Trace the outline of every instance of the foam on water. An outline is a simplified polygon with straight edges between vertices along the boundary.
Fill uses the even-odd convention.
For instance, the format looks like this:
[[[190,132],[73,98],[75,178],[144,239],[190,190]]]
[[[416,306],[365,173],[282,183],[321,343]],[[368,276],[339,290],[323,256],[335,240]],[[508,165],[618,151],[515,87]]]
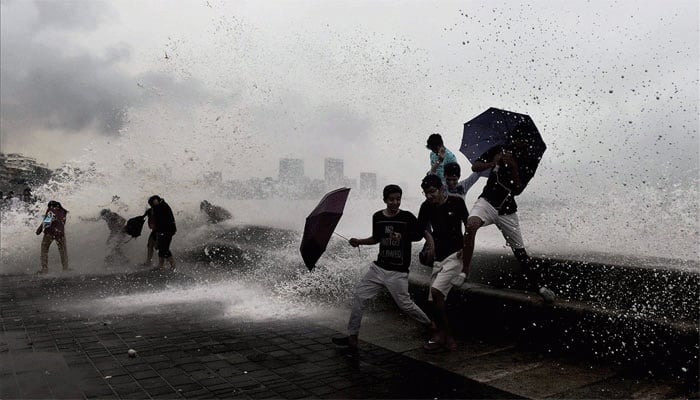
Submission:
[[[291,302],[271,296],[264,296],[265,289],[254,285],[247,281],[227,281],[221,282],[202,284],[179,288],[170,288],[160,291],[139,293],[117,296],[113,296],[93,301],[90,306],[96,314],[109,315],[115,315],[132,313],[155,314],[162,312],[168,307],[181,304],[196,305],[201,304],[204,308],[210,303],[216,303],[222,306],[224,310],[222,317],[239,317],[258,320],[273,319],[283,319],[309,315],[313,313],[313,309],[298,302]]]
[[[221,308],[218,317],[251,320],[339,317],[336,307],[343,307],[349,304],[354,286],[374,255],[368,251],[359,252],[340,240],[334,239],[329,245],[328,256],[311,272],[299,260],[297,243],[280,243],[275,249],[268,249],[253,257],[253,265],[245,268],[224,260],[212,264],[209,269],[187,263],[178,266],[180,272],[194,278],[197,284],[173,284],[158,290],[134,290],[127,294],[115,295],[107,291],[97,299],[70,307],[102,316],[136,313],[147,314],[159,313],[176,306],[200,307],[204,309]]]

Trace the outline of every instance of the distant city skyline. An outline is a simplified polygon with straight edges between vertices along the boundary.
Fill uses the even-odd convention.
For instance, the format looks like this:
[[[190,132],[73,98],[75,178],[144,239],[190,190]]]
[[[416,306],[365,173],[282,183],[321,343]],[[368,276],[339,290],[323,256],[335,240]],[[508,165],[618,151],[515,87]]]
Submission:
[[[344,160],[340,158],[324,157],[323,179],[322,180],[327,188],[342,187],[347,187],[360,189],[363,193],[370,194],[376,193],[377,177],[376,172],[361,172],[359,176],[359,186],[356,178],[345,176],[345,169]],[[293,185],[299,185],[309,181],[313,181],[313,179],[306,175],[305,164],[304,160],[300,158],[280,158],[277,178],[278,182],[287,182]]]

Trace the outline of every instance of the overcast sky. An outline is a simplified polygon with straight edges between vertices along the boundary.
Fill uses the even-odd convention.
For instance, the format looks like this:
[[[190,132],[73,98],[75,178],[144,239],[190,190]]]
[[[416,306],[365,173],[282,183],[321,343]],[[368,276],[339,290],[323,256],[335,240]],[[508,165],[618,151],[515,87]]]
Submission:
[[[220,169],[226,178],[276,176],[279,157],[305,158],[307,176],[321,177],[323,156],[345,158],[347,175],[356,179],[361,171],[376,171],[386,180],[411,182],[428,170],[427,135],[442,132],[449,148],[458,152],[463,122],[492,106],[531,114],[549,147],[541,168],[542,184],[570,180],[573,174],[613,176],[619,182],[647,182],[650,176],[698,176],[698,1],[540,1],[525,3],[506,1],[190,1],[0,1],[1,81],[0,139],[3,152],[20,152],[56,167],[95,148],[110,156],[138,152],[148,158],[178,158],[180,166]]]

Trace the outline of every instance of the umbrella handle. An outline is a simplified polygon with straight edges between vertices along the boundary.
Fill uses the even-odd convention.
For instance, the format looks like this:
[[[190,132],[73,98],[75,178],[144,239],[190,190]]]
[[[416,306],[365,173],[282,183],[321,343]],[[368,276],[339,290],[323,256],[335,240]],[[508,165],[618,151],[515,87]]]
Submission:
[[[340,237],[344,239],[349,241],[349,239],[345,237],[344,236],[339,234],[334,231],[333,234],[335,234]],[[357,247],[358,251],[358,254],[361,255],[360,246]]]

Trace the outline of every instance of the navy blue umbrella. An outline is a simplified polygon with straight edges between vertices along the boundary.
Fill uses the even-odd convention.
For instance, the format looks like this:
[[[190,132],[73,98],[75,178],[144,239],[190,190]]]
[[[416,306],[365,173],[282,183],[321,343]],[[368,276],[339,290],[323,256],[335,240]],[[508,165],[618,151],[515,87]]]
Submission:
[[[508,144],[514,137],[527,137],[532,139],[534,147],[542,154],[546,147],[537,128],[531,118],[527,115],[491,107],[474,118],[464,124],[462,140],[460,150],[472,164],[484,153],[495,146]]]
[[[510,111],[499,109],[491,107],[463,125],[464,127],[460,150],[472,164],[484,153],[494,147],[500,145],[509,146],[515,141],[525,144],[524,159],[519,160],[525,167],[525,176],[523,181],[527,182],[533,176],[546,147],[539,131],[530,116]]]

